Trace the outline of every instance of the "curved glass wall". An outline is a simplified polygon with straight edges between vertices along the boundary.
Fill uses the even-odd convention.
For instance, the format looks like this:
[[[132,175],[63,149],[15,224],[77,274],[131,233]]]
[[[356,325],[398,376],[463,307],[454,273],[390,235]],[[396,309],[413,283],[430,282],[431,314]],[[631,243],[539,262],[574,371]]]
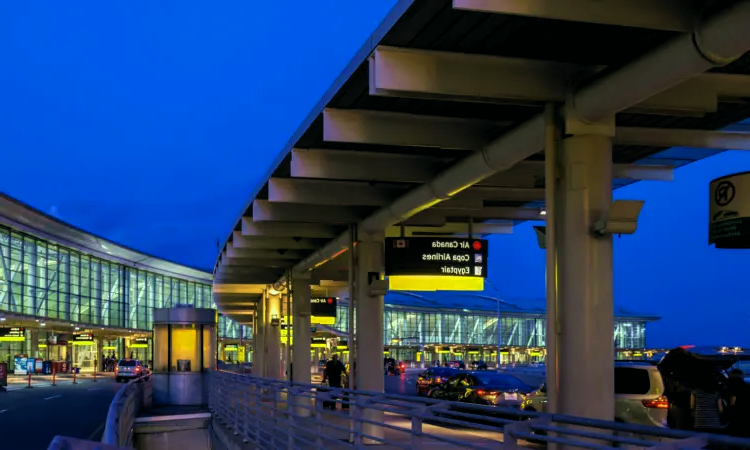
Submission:
[[[66,247],[22,233],[17,232],[0,225],[0,312],[16,313],[36,317],[63,320],[78,324],[140,330],[152,330],[153,308],[169,307],[179,304],[189,304],[196,307],[215,308],[211,285],[162,275],[94,257]],[[235,322],[222,316],[219,320],[219,336],[223,338],[252,338],[250,327],[241,327]]]
[[[497,344],[497,313],[478,311],[421,311],[385,304],[384,337],[383,345],[431,345],[429,344],[492,346]],[[500,326],[502,346],[537,348],[546,346],[546,316],[537,314],[521,315],[516,313],[512,315],[501,312]],[[613,337],[616,348],[645,348],[646,321],[623,318],[615,318],[615,332]],[[348,332],[348,305],[338,305],[335,328],[344,332]]]

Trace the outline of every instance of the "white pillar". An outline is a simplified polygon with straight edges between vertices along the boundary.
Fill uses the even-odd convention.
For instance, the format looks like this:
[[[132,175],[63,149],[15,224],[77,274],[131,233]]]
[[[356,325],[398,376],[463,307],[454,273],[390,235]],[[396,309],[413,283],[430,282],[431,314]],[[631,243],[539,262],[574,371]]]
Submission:
[[[357,288],[356,305],[357,314],[356,321],[356,383],[357,389],[378,392],[384,392],[383,360],[383,344],[384,297],[380,295],[370,295],[370,280],[379,279],[384,271],[384,256],[383,241],[382,237],[378,239],[361,240],[356,247],[358,254],[356,269]],[[364,424],[364,432],[369,435],[383,438],[385,429],[374,425]],[[364,410],[365,417],[377,423],[383,421],[383,412],[374,410]]]
[[[280,326],[271,326],[272,316],[280,320],[281,316],[281,297],[279,293],[272,295],[268,292],[266,294],[266,309],[264,312],[265,320],[264,324],[265,328],[266,366],[266,377],[273,379],[282,379],[281,366]]]
[[[256,306],[255,322],[256,328],[255,333],[254,352],[253,373],[258,377],[265,377],[265,363],[266,359],[265,336],[265,332],[266,328],[265,323],[265,292]]]
[[[559,387],[557,413],[608,420],[614,420],[613,287],[612,236],[596,237],[591,233],[593,224],[604,217],[612,202],[612,146],[610,136],[592,135],[575,136],[564,139],[559,148],[558,167],[560,178],[557,191],[555,224],[557,233],[559,292],[557,316],[560,324],[558,350],[559,372]]]
[[[292,375],[294,383],[311,384],[311,361],[310,357],[311,351],[311,318],[310,285],[308,279],[294,277],[292,287],[293,303],[292,307],[293,311],[292,330],[293,334]],[[311,413],[311,403],[309,397],[300,396],[295,400],[298,404],[307,405],[298,407],[296,413],[303,417],[309,417]]]

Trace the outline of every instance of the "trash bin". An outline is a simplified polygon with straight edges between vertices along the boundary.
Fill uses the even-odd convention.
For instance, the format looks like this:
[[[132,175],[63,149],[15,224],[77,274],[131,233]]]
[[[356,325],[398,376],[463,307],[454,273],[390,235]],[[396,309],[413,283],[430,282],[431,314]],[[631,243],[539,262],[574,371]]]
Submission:
[[[182,359],[178,359],[177,362],[177,372],[190,372],[191,370],[191,360]]]
[[[74,370],[76,374],[79,374],[80,373],[80,369],[79,367],[75,367]]]

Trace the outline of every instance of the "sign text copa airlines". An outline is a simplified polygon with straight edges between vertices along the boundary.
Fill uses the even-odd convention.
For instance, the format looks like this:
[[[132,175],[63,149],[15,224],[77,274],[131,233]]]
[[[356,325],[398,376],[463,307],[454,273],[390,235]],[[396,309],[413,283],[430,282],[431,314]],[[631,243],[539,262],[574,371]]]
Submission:
[[[488,249],[487,241],[480,239],[451,238],[411,237],[405,238],[387,238],[385,245],[385,270],[387,276],[447,276],[486,277]]]

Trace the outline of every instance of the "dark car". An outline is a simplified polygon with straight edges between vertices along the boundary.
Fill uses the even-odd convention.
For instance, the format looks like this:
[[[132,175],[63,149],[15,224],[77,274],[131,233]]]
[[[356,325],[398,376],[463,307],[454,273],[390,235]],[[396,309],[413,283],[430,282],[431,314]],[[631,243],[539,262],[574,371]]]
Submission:
[[[434,388],[448,381],[449,378],[454,376],[458,373],[458,370],[450,367],[441,367],[433,367],[426,370],[419,374],[416,384],[417,394],[419,396],[426,395]]]
[[[400,374],[405,372],[405,368],[403,362],[397,362],[393,359],[391,357],[388,361],[387,370],[388,375],[400,375]]]
[[[487,370],[488,368],[487,363],[483,360],[480,360],[476,361],[472,361],[470,364],[473,370]]]
[[[453,401],[483,405],[519,408],[527,395],[536,390],[514,376],[492,372],[474,372],[470,373],[460,373],[450,378],[447,383],[430,390],[429,397]]]
[[[466,367],[464,362],[460,360],[457,360],[453,361],[446,361],[445,364],[446,367],[451,367],[457,369],[464,370]]]

